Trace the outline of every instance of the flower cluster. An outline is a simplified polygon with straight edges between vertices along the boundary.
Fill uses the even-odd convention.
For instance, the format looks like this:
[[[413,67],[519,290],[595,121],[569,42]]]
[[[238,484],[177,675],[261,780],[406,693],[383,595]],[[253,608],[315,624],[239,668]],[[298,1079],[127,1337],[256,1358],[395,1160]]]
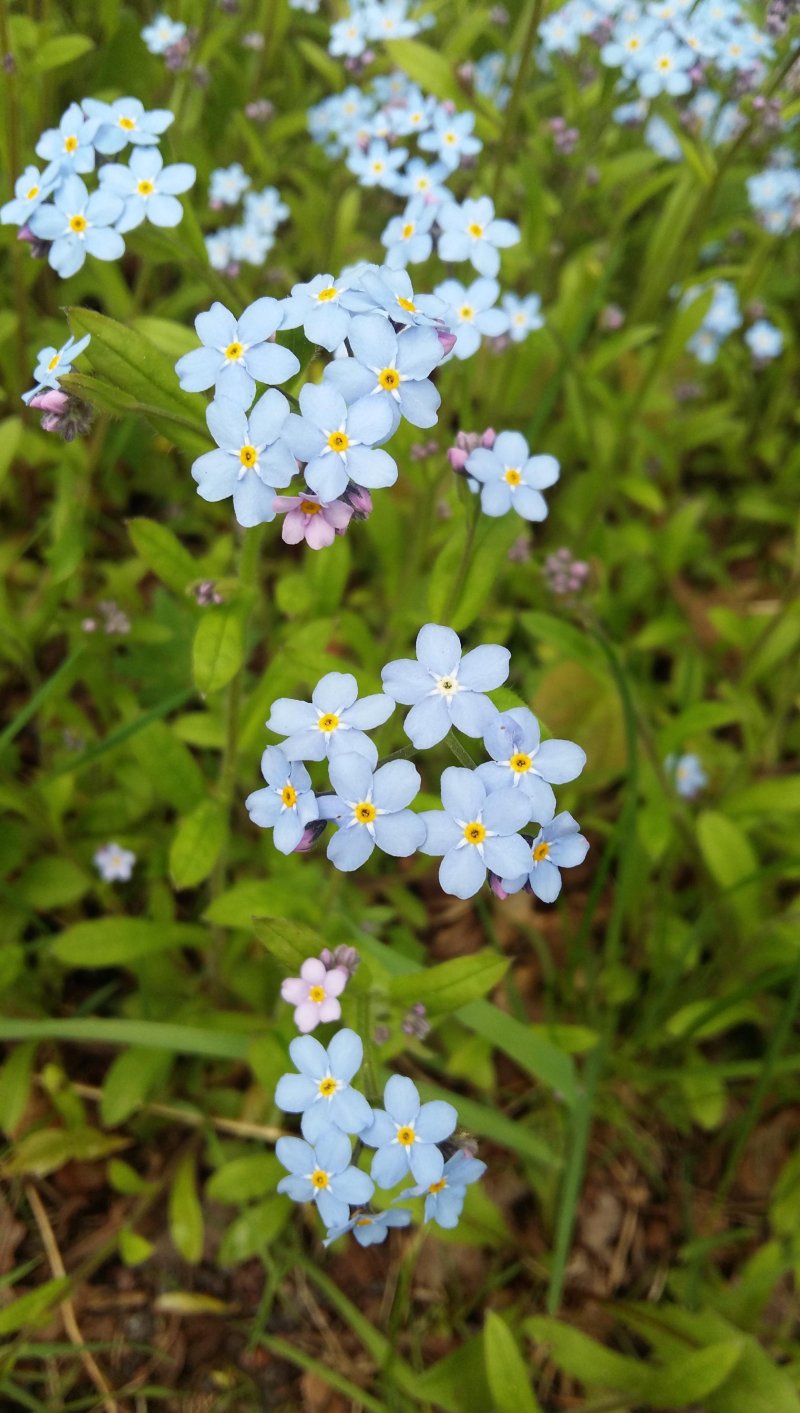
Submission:
[[[156,144],[173,120],[174,114],[162,109],[147,112],[138,98],[124,97],[109,103],[89,98],[68,106],[57,127],[42,133],[34,151],[46,164],[42,170],[30,165],[15,184],[15,197],[0,209],[0,223],[20,225],[20,237],[30,241],[35,252],[47,255],[49,265],[64,279],[81,269],[88,254],[107,262],[121,258],[125,248],[123,235],[147,221],[159,227],[175,227],[182,218],[182,208],[177,198],[194,184],[197,172],[188,162],[165,166]],[[115,157],[129,145],[133,148],[127,165],[113,160],[98,167],[99,186],[90,194],[83,177],[95,171],[98,157]]]
[[[406,1077],[394,1075],[386,1082],[383,1108],[372,1109],[364,1096],[351,1085],[363,1060],[363,1042],[354,1031],[345,1028],[335,1033],[327,1049],[309,1035],[295,1038],[289,1048],[296,1072],[284,1075],[278,1082],[274,1101],[286,1112],[300,1115],[303,1138],[281,1137],[276,1144],[276,1155],[289,1174],[278,1182],[278,1190],[297,1202],[314,1202],[327,1229],[326,1246],[351,1230],[362,1246],[383,1243],[391,1227],[406,1227],[412,1218],[408,1209],[392,1207],[379,1213],[366,1208],[376,1189],[391,1190],[410,1175],[413,1183],[394,1200],[425,1196],[425,1217],[448,1229],[457,1226],[468,1186],[481,1178],[487,1165],[457,1148],[447,1160],[441,1146],[449,1140],[458,1122],[455,1107],[444,1101],[421,1102],[416,1086]],[[369,1174],[354,1163],[353,1137],[360,1148],[374,1149]]]
[[[349,60],[365,60],[372,57],[369,45],[381,41],[412,38],[431,23],[430,17],[410,16],[410,0],[350,0],[349,13],[332,24],[328,47],[331,55]],[[307,8],[307,3],[303,3],[303,8]]]
[[[770,233],[780,235],[787,234],[796,228],[800,222],[800,168],[791,164],[791,158],[787,152],[780,151],[772,155],[776,163],[747,178],[746,184],[749,201],[756,212],[760,222]]]
[[[251,180],[239,162],[224,168],[218,168],[211,172],[209,186],[209,203],[212,211],[235,206],[243,199],[242,217],[238,223],[219,228],[205,237],[206,248],[212,268],[235,275],[241,263],[262,266],[275,243],[275,234],[279,225],[289,217],[289,209],[274,186],[268,186],[259,191],[251,191]]]
[[[285,736],[280,747],[267,747],[261,763],[267,786],[252,793],[245,802],[253,822],[273,830],[274,845],[284,853],[309,846],[331,821],[337,826],[326,847],[333,867],[349,872],[361,867],[377,848],[392,857],[408,857],[417,852],[441,857],[439,880],[444,891],[464,899],[475,895],[490,873],[502,895],[526,889],[547,903],[554,900],[561,888],[560,869],[581,863],[589,847],[570,814],[557,815],[553,785],[575,780],[585,765],[585,753],[574,742],[541,739],[538,721],[526,707],[500,712],[487,693],[503,685],[509,673],[510,653],[503,647],[487,644],[463,654],[460,640],[451,628],[428,623],[417,636],[417,658],[392,661],[382,669],[383,693],[359,699],[356,681],[350,674],[330,672],[316,685],[310,703],[284,698],[275,701],[266,727]],[[416,751],[432,748],[454,730],[482,741],[489,760],[475,768],[448,767],[440,778],[442,809],[416,812],[410,808],[422,785],[417,769],[408,759],[391,759],[379,765],[377,748],[367,733],[388,719],[397,703],[410,707],[403,727]],[[327,762],[331,793],[316,793],[304,762]],[[538,834],[525,833],[532,821],[541,827]]]
[[[736,290],[728,281],[718,280],[711,287],[713,291],[711,303],[697,332],[690,338],[687,347],[702,364],[709,364],[716,361],[721,343],[743,322]],[[708,290],[709,286],[695,285],[684,292],[683,305],[689,305]]]

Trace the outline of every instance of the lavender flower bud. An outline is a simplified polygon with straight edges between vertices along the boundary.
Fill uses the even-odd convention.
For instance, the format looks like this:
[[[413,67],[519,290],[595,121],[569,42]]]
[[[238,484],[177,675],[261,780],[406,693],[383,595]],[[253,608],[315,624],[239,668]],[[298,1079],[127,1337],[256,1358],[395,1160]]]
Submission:
[[[293,852],[308,852],[314,845],[326,826],[328,821],[318,819],[311,822],[305,826],[304,832],[299,842]]]

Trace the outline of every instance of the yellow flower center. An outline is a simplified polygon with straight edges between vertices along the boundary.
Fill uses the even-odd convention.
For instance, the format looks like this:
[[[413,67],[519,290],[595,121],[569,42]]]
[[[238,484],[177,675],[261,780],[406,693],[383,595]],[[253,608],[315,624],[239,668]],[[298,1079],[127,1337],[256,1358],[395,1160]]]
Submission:
[[[372,169],[374,174],[381,174],[384,170],[385,165],[382,161],[378,160],[372,163]]]
[[[356,1222],[356,1226],[361,1227],[373,1224],[372,1223],[372,1218],[368,1217],[360,1217]]]
[[[377,811],[374,805],[367,801],[363,801],[356,804],[353,811],[357,821],[362,824],[367,824],[373,822],[377,815]]]
[[[325,1098],[330,1098],[336,1093],[339,1087],[339,1082],[331,1076],[327,1076],[319,1083],[319,1094]]]
[[[33,200],[38,194],[40,189],[38,185],[35,185],[30,188],[26,194],[26,200]]]
[[[310,987],[308,995],[309,1000],[317,1004],[321,1004],[326,998],[325,988],[319,985]]]
[[[404,297],[398,295],[396,298],[397,303],[404,311],[413,313],[416,312],[416,307],[413,301],[409,300]]]
[[[290,784],[286,784],[281,791],[281,800],[284,807],[289,808],[293,808],[297,801],[297,794],[295,788]]]
[[[518,486],[521,482],[522,478],[519,470],[515,468],[508,468],[504,471],[503,478],[508,485],[514,487]]]
[[[343,432],[337,431],[330,434],[328,438],[328,446],[330,450],[339,453],[346,451],[349,446],[349,437]]]
[[[225,357],[230,361],[238,361],[242,356],[244,352],[244,347],[240,342],[234,341],[228,345],[225,351]]]
[[[88,223],[86,219],[83,215],[76,214],[70,217],[69,224],[71,230],[77,234],[83,234],[87,227]]]
[[[339,727],[339,717],[333,713],[326,713],[320,717],[317,724],[319,729],[324,732],[333,732]]]
[[[535,845],[532,851],[532,856],[535,862],[541,862],[548,858],[550,851],[550,845],[545,841],[541,841]]]
[[[314,1188],[318,1190],[323,1190],[329,1187],[329,1174],[321,1169],[316,1169],[311,1175],[311,1181]]]
[[[437,687],[440,692],[445,695],[450,695],[457,691],[458,686],[457,682],[454,678],[446,676],[437,680]]]
[[[338,292],[337,288],[333,286],[329,286],[318,292],[316,297],[319,302],[327,302],[336,298]]]
[[[471,821],[464,828],[464,837],[469,844],[476,846],[483,842],[487,833],[485,826],[479,821]]]
[[[239,456],[242,466],[246,468],[251,468],[257,463],[258,457],[257,449],[252,444],[246,444],[240,450]]]
[[[136,125],[135,119],[125,116],[121,116],[118,121],[120,127],[126,131],[130,131],[134,129]]]
[[[400,381],[400,376],[398,372],[395,368],[385,368],[378,374],[378,381],[380,385],[384,390],[391,391],[395,390],[399,385]]]
[[[398,1143],[406,1147],[412,1146],[416,1140],[416,1135],[412,1126],[409,1125],[398,1128],[396,1136]]]
[[[65,140],[64,146],[66,153],[73,153],[78,147],[78,139],[74,136],[68,136]]]
[[[484,232],[484,227],[478,223],[473,222],[469,224],[467,228],[468,234],[477,239],[483,238]]]
[[[471,321],[474,316],[474,309],[468,305],[463,305],[459,311],[459,314],[462,320],[467,321]]]
[[[143,179],[137,183],[137,190],[138,194],[145,197],[153,194],[155,188],[151,180]]]
[[[414,234],[415,228],[415,224],[411,222],[404,224],[401,234],[403,239],[408,239]]]
[[[430,1194],[435,1194],[445,1189],[447,1185],[446,1179],[442,1178],[429,1186],[428,1190]]]
[[[658,62],[658,67],[663,71],[668,70],[671,66],[671,60],[667,56],[663,56]]]
[[[522,751],[512,756],[509,763],[511,768],[515,773],[522,774],[526,773],[531,767],[531,757]]]
[[[631,37],[627,42],[627,47],[631,50],[635,50],[639,48],[640,44],[639,39],[635,37]]]
[[[320,504],[307,500],[302,500],[299,509],[305,514],[311,516],[321,513],[322,508]]]
[[[53,371],[59,362],[60,356],[57,352],[49,362],[47,366],[49,371]]]
[[[448,145],[452,145],[457,142],[457,138],[456,134],[449,130],[444,136],[444,140]]]

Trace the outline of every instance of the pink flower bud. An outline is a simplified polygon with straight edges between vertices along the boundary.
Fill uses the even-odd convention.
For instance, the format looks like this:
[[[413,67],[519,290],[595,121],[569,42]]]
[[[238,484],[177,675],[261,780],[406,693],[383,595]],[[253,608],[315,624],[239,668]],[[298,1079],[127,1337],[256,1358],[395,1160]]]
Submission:
[[[69,403],[69,398],[67,394],[59,389],[44,389],[31,399],[30,406],[46,412],[58,415],[63,414]]]
[[[441,345],[444,351],[445,355],[450,353],[456,344],[457,336],[449,331],[437,329],[437,334]]]
[[[463,472],[468,458],[469,452],[457,447],[448,448],[446,455],[454,472],[459,473]]]
[[[496,431],[489,426],[482,435],[480,444],[485,448],[491,449],[496,439]]]

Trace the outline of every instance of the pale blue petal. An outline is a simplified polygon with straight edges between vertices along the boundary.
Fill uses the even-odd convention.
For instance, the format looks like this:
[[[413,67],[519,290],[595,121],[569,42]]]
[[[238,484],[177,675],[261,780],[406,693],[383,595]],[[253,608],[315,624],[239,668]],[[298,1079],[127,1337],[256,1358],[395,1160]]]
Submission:
[[[216,395],[221,396],[236,404],[243,409],[249,407],[255,392],[255,382],[245,366],[237,362],[223,361],[216,379]],[[242,439],[250,440],[249,434]],[[236,442],[238,447],[243,442]]]
[[[334,387],[344,398],[346,402],[351,403],[371,393],[376,384],[375,375],[352,358],[334,359],[326,368],[324,375],[325,381]]]
[[[328,1130],[318,1142],[315,1151],[320,1164],[325,1170],[334,1173],[342,1173],[349,1165],[352,1153],[351,1145],[347,1137],[335,1130]]]
[[[210,432],[219,446],[226,450],[237,451],[249,440],[248,424],[245,411],[239,403],[223,394],[218,394],[206,409],[206,419]]]
[[[519,778],[520,782],[519,788],[523,791],[528,798],[530,805],[530,818],[540,824],[549,823],[554,817],[556,805],[556,797],[550,785],[539,777],[530,772]]]
[[[330,1190],[322,1190],[316,1194],[316,1203],[321,1217],[327,1228],[346,1223],[349,1219],[349,1207],[346,1201],[335,1198]]]
[[[457,1112],[453,1105],[444,1101],[432,1101],[422,1105],[415,1126],[416,1133],[423,1143],[439,1143],[448,1138],[454,1131],[458,1118]]]
[[[348,1087],[337,1091],[329,1103],[331,1119],[344,1132],[350,1134],[359,1134],[371,1125],[372,1111],[365,1097],[354,1089]]]
[[[416,641],[416,649],[419,662],[430,672],[434,673],[437,677],[453,673],[458,667],[461,656],[461,643],[457,635],[451,628],[433,624],[427,624],[420,629]]]
[[[350,406],[347,418],[347,434],[369,447],[381,442],[392,434],[394,420],[391,409],[383,398],[362,397]]]
[[[334,866],[341,871],[353,871],[363,865],[371,855],[375,846],[374,840],[364,825],[339,828],[330,840],[327,849],[327,857]]]
[[[273,297],[263,296],[252,302],[247,308],[238,322],[238,332],[240,340],[248,345],[259,344],[268,339],[281,325],[283,314],[281,303]]]
[[[273,842],[276,849],[286,855],[292,853],[301,839],[304,831],[304,826],[300,819],[297,811],[293,809],[284,811],[278,818],[275,824],[273,835]]]
[[[237,339],[237,322],[230,310],[219,301],[215,301],[209,310],[198,315],[195,321],[195,329],[202,343],[219,347],[226,347]]]
[[[294,413],[290,413],[284,425],[282,434],[296,459],[305,462],[311,462],[325,447],[325,437],[316,424]]]
[[[487,797],[483,810],[482,819],[487,828],[493,833],[508,835],[514,833],[525,826],[530,821],[530,801],[522,790],[512,788],[495,791]],[[503,871],[510,873],[517,871],[510,868]]]
[[[373,1110],[372,1121],[368,1128],[362,1131],[359,1136],[362,1142],[369,1147],[378,1148],[390,1143],[394,1136],[395,1131],[394,1124],[383,1109]]]
[[[146,210],[148,218],[152,224],[162,228],[169,228],[177,226],[183,218],[183,209],[176,197],[168,194],[155,193],[148,200]]]
[[[506,647],[486,644],[478,647],[466,653],[462,659],[458,677],[462,687],[479,692],[486,692],[502,685],[508,677],[510,668],[510,652]]]
[[[416,1086],[410,1078],[400,1075],[392,1075],[387,1082],[384,1091],[384,1105],[387,1112],[395,1123],[401,1125],[413,1125],[420,1110],[420,1099]]]
[[[521,483],[511,496],[511,503],[518,514],[530,522],[537,523],[547,518],[548,510],[547,504],[540,492]]]
[[[471,691],[461,691],[452,698],[450,705],[450,712],[453,725],[466,735],[473,737],[482,737],[497,710],[493,703],[486,697]]]
[[[419,428],[426,428],[436,425],[437,415],[441,400],[440,394],[430,381],[416,381],[402,382],[399,389],[399,404],[403,416],[412,425]]]
[[[352,1205],[360,1205],[370,1200],[374,1191],[374,1183],[370,1176],[353,1166],[340,1175],[334,1178],[331,1183],[332,1190],[336,1196]]]
[[[223,364],[223,355],[215,348],[202,346],[181,357],[175,366],[181,388],[191,392],[205,391],[214,384],[218,372]]]
[[[276,389],[270,388],[260,397],[251,410],[249,416],[250,435],[257,446],[271,443],[279,436],[289,413],[289,404],[285,396]]]
[[[362,730],[370,730],[384,723],[394,711],[396,703],[390,697],[383,694],[373,694],[357,701],[347,707],[343,717],[347,723]]]
[[[545,780],[553,784],[558,784],[570,782],[579,776],[586,763],[586,755],[580,746],[570,741],[557,739],[553,739],[542,743],[536,753],[534,764],[536,769]]]
[[[268,729],[279,734],[291,735],[300,728],[315,725],[317,718],[316,713],[310,704],[295,699],[279,698],[272,705],[270,716],[266,724]]]
[[[408,1170],[408,1163],[405,1149],[400,1145],[388,1145],[378,1149],[374,1155],[371,1166],[371,1175],[378,1187],[386,1189],[392,1188],[404,1177]]]
[[[125,247],[123,238],[117,231],[106,227],[98,228],[90,227],[86,234],[84,242],[86,252],[98,259],[105,261],[111,261],[119,259],[124,253]]]
[[[435,856],[445,854],[459,842],[463,834],[459,827],[445,811],[423,811],[417,816],[425,826],[426,834],[419,846],[420,851],[426,854]]]
[[[520,433],[512,431],[504,431],[499,434],[494,443],[492,450],[504,467],[513,467],[521,471],[530,458],[528,443]]]
[[[474,771],[464,767],[451,766],[444,770],[441,779],[441,793],[444,809],[454,818],[468,821],[478,818],[483,810],[486,798],[485,787]]]
[[[466,846],[463,848],[450,850],[443,858],[439,868],[439,880],[442,888],[446,893],[464,899],[471,897],[479,890],[486,877],[486,868],[476,847]]]
[[[444,1163],[443,1155],[439,1149],[431,1144],[423,1143],[412,1146],[409,1152],[409,1165],[412,1173],[417,1182],[427,1187],[441,1179]]]
[[[315,1166],[314,1152],[308,1144],[302,1140],[292,1137],[282,1137],[277,1140],[275,1151],[280,1163],[294,1175],[302,1176],[312,1172]]]
[[[332,1074],[337,1078],[349,1083],[361,1066],[363,1059],[363,1042],[360,1036],[351,1029],[343,1028],[334,1035],[328,1047],[328,1056]]]
[[[396,760],[385,763],[375,774],[373,799],[379,810],[394,811],[405,809],[419,792],[421,781],[419,773],[413,764],[407,760]]]
[[[489,868],[500,877],[517,876],[531,867],[531,854],[529,846],[519,833],[500,837],[491,837],[486,839],[483,846],[485,860]],[[522,792],[514,792],[518,795]]]
[[[553,903],[561,892],[562,880],[558,868],[548,860],[544,860],[535,864],[530,873],[530,885],[535,895],[542,901],[546,903]]]
[[[340,457],[330,453],[312,458],[308,463],[305,470],[305,479],[308,486],[326,503],[337,499],[348,485],[348,476]]]
[[[302,1113],[317,1098],[317,1087],[311,1079],[303,1075],[286,1074],[280,1078],[275,1090],[275,1103],[283,1111],[289,1113]]]
[[[373,782],[373,774],[367,762],[362,756],[349,752],[338,755],[330,764],[329,770],[331,783],[338,796],[344,800],[357,801],[364,800],[370,792]]]
[[[348,336],[349,342],[356,359],[363,364],[381,369],[392,364],[397,352],[398,340],[390,322],[382,316],[369,314],[356,316],[352,319]]]
[[[583,835],[575,834],[555,839],[552,843],[550,849],[550,857],[555,865],[560,868],[576,866],[583,862],[589,850],[589,842]]]
[[[238,472],[232,457],[221,451],[214,451],[203,455],[195,461],[191,469],[192,478],[198,483],[198,493],[205,501],[214,502],[232,495],[236,484]]]
[[[431,691],[432,679],[426,668],[412,659],[390,661],[382,670],[382,680],[385,692],[397,703],[408,705],[414,704]]]
[[[300,1073],[314,1080],[319,1080],[325,1076],[328,1070],[328,1054],[323,1045],[311,1035],[297,1036],[290,1042],[289,1051],[293,1064]]]
[[[265,343],[249,351],[246,357],[247,364],[259,382],[267,384],[277,384],[284,383],[298,372],[300,367],[299,361],[293,352],[276,343]]]
[[[374,823],[374,832],[377,845],[384,852],[393,857],[408,857],[418,849],[425,837],[425,827],[417,814],[405,809],[377,818]]]
[[[370,489],[385,488],[395,483],[399,471],[395,462],[384,450],[372,449],[362,446],[354,446],[349,450],[347,458],[347,469],[349,476],[356,484]]]
[[[341,714],[343,709],[350,708],[356,702],[358,691],[356,679],[352,674],[333,671],[322,676],[313,691],[311,699],[314,707],[325,714],[329,712]]]
[[[447,701],[442,694],[427,696],[411,708],[404,721],[404,731],[417,749],[427,749],[444,739],[451,727],[451,716]]]

